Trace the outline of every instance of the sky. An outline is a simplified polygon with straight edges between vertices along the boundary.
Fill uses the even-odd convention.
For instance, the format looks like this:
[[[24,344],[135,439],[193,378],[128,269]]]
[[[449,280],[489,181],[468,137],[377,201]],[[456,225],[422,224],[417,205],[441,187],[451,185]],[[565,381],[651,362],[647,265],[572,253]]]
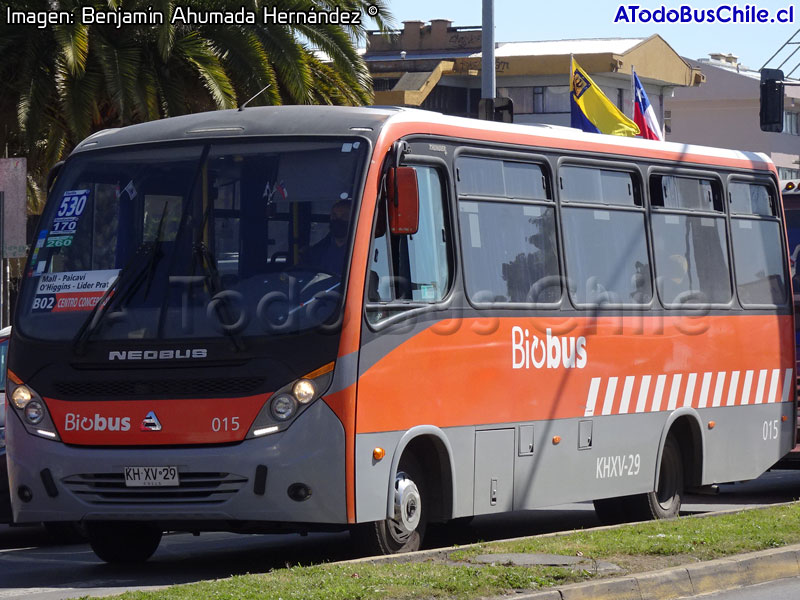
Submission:
[[[685,6],[699,10],[704,9],[715,10],[721,6],[737,7],[743,10],[749,5],[770,11],[770,18],[774,18],[779,10],[794,5],[792,0],[762,0],[736,3],[723,0],[707,0],[648,2],[629,1],[623,4],[601,0],[495,0],[496,42],[552,40],[577,38],[644,37],[659,33],[681,56],[694,59],[705,58],[712,52],[731,53],[739,57],[739,62],[752,69],[759,69],[800,27],[800,4],[794,7],[794,22],[790,24],[774,23],[633,23],[615,20],[621,7],[639,6],[643,9],[654,10],[663,6],[668,10]],[[482,0],[388,0],[399,30],[404,20],[451,19],[455,27],[481,25]],[[800,45],[793,45],[771,61],[768,67],[775,67]],[[787,72],[800,62],[800,49],[783,68]],[[731,15],[731,11],[723,10],[721,16]],[[625,8],[624,13],[630,18],[632,12]]]

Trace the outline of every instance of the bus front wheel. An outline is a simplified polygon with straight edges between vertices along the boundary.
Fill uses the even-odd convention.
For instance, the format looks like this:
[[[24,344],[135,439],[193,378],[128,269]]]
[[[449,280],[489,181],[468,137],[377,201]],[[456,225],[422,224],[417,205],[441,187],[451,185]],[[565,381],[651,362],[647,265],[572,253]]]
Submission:
[[[108,563],[141,563],[147,561],[155,552],[162,537],[162,531],[146,523],[128,522],[88,522],[87,527],[87,532],[91,548],[100,559]]]
[[[427,523],[427,517],[424,501],[426,494],[424,475],[416,460],[409,456],[401,458],[395,480],[394,499],[394,514],[392,519],[357,525],[353,528],[351,534],[360,551],[375,555],[384,555],[411,552],[420,549]]]

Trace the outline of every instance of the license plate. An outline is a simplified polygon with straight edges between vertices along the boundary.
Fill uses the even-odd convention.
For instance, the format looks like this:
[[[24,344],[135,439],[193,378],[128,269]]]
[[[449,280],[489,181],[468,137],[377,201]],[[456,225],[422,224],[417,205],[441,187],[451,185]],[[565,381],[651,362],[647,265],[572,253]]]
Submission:
[[[126,487],[156,487],[179,486],[179,481],[178,468],[175,466],[130,466],[124,468],[124,474]]]

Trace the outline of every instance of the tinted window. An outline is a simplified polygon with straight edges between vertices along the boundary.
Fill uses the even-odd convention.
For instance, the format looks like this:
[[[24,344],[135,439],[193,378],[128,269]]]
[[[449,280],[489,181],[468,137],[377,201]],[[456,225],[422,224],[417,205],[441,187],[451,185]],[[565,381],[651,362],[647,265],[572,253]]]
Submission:
[[[577,304],[639,304],[649,302],[652,296],[650,270],[646,240],[644,214],[638,211],[605,210],[575,207],[565,207],[563,211],[567,274],[571,296]]]
[[[632,177],[630,173],[581,167],[568,166],[560,168],[560,176],[561,196],[563,200],[568,201],[630,206],[641,203],[635,199]]]
[[[382,302],[407,301],[417,303],[437,302],[443,298],[447,292],[451,281],[445,202],[439,173],[432,167],[415,166],[418,180],[419,198],[419,229],[414,235],[391,235],[386,222],[385,199],[379,206],[378,222],[370,256],[370,271],[368,275],[367,292],[368,301],[373,303]],[[374,306],[369,308],[369,317],[374,323],[398,310]]]
[[[718,187],[712,180],[706,179],[671,176],[653,176],[651,180],[651,195],[653,205],[667,208],[700,210],[707,211],[722,211],[722,205],[719,199]]]
[[[459,180],[458,185],[459,194],[530,199],[545,199],[549,196],[546,191],[544,175],[541,166],[534,164],[473,157],[460,157],[457,162]]]
[[[653,238],[656,260],[657,287],[663,302],[668,305],[686,303],[727,303],[731,296],[727,248],[724,218],[676,214],[652,213]]]
[[[449,273],[445,226],[444,203],[441,183],[437,171],[431,167],[415,167],[418,179],[420,203],[419,212],[419,230],[412,236],[403,236],[407,241],[411,285],[410,296],[414,301],[429,302],[441,300],[447,292],[449,281]]]
[[[732,213],[771,216],[775,216],[776,212],[774,208],[774,204],[768,187],[764,185],[743,183],[730,183],[729,188],[730,204]]]
[[[783,240],[779,222],[771,217],[775,216],[777,207],[769,186],[761,184],[734,182],[729,185],[729,193],[732,216],[731,223],[734,265],[739,298],[743,305],[764,304],[782,304],[786,298],[787,286],[784,275],[783,256]],[[743,217],[745,215],[757,215],[768,218]]]
[[[478,303],[495,302],[544,303],[559,301],[561,295],[557,252],[554,207],[501,202],[477,202],[461,200],[459,206],[462,250],[464,261],[467,292],[471,300]]]

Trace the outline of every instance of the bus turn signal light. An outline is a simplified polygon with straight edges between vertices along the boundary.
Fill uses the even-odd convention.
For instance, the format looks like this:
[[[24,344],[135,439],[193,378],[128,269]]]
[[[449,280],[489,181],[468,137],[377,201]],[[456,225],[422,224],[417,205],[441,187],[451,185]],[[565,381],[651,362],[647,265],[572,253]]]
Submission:
[[[786,422],[788,419],[786,415],[783,415],[781,418],[781,420],[782,422]]]
[[[552,438],[552,442],[554,445],[558,445],[561,441],[561,436],[560,436],[557,435]]]
[[[714,420],[708,422],[708,428],[709,430],[714,429],[714,428],[716,424]]]
[[[378,461],[379,461],[384,458],[386,453],[384,449],[380,447],[376,447],[373,451],[373,458]]]

